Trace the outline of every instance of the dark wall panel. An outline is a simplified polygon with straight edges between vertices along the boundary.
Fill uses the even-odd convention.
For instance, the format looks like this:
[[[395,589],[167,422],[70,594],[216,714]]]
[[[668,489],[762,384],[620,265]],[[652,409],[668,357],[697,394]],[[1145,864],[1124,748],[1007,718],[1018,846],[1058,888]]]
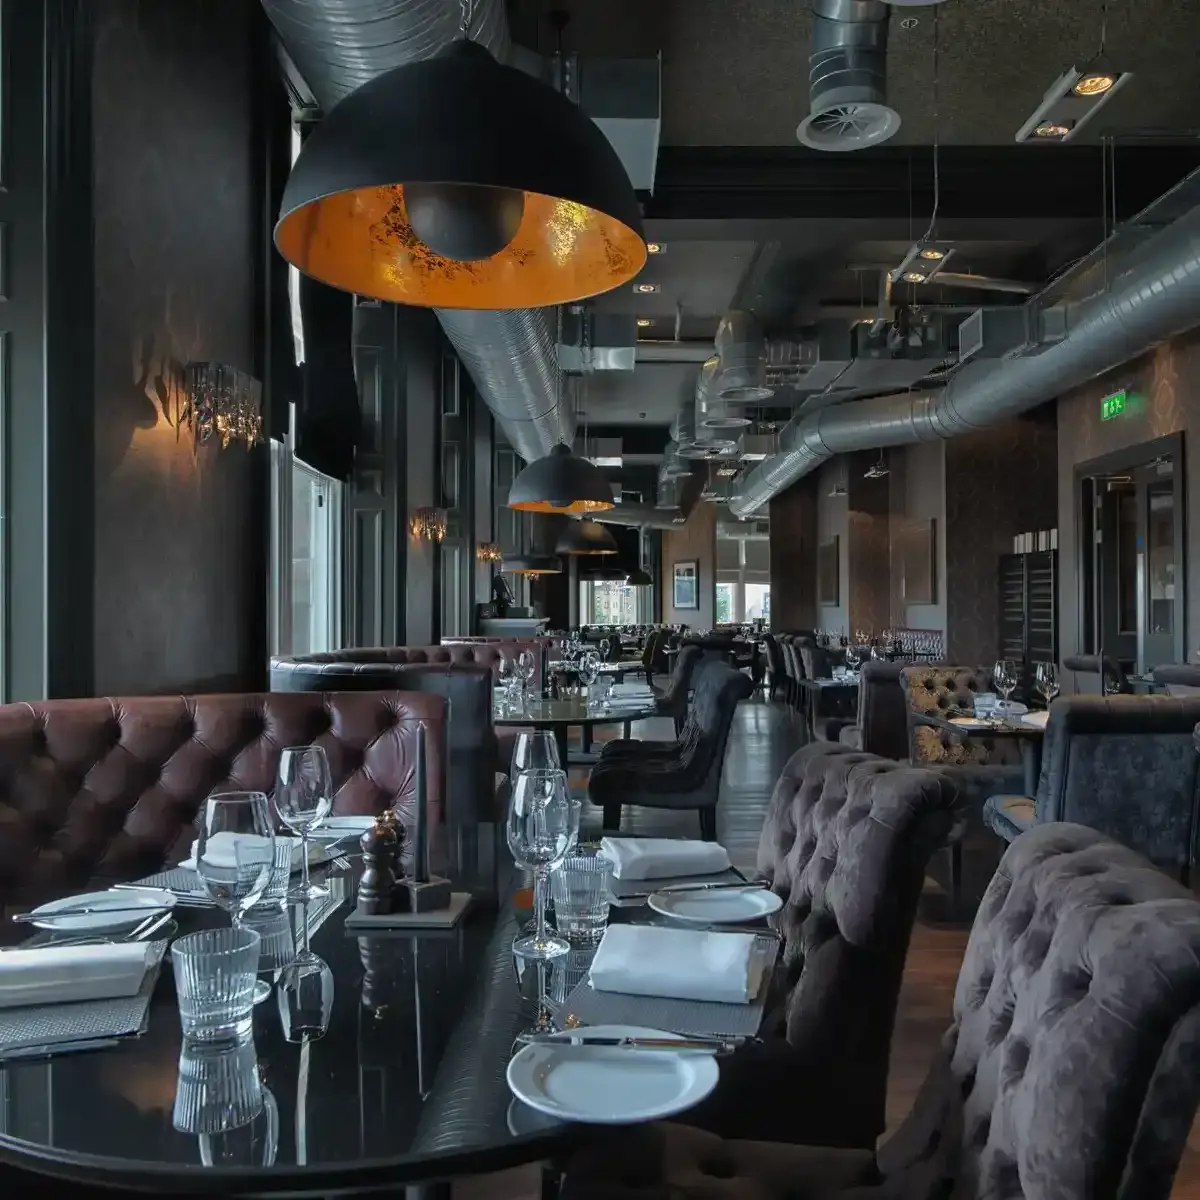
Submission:
[[[817,509],[817,474],[813,472],[770,500],[770,535],[771,627],[777,631],[817,627],[816,582]]]
[[[255,7],[240,0],[173,0],[168,4],[120,0],[91,0],[95,34],[93,71],[95,260],[95,689],[100,693],[129,693],[256,683],[263,670],[258,635],[265,598],[260,589],[255,472],[262,471],[266,452],[193,446],[189,433],[173,426],[172,383],[188,360],[213,360],[251,370],[255,367],[255,271],[259,258],[252,92]]]

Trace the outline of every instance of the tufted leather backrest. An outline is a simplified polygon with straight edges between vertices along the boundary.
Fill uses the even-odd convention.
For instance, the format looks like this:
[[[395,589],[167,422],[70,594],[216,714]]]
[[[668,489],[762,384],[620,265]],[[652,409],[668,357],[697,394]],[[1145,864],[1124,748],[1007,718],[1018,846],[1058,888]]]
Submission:
[[[1072,1198],[1166,1200],[1200,1096],[1200,905],[1190,893],[1156,870],[1142,857],[1091,829],[1069,824],[1038,825],[1011,844],[990,884],[975,920],[956,987],[952,1023],[939,1058],[908,1119],[878,1153],[892,1195],[919,1200],[966,1200]]]
[[[536,670],[534,685],[541,687],[541,651],[552,649],[553,639],[540,638],[528,640],[456,642],[442,645],[351,648],[292,657],[276,657],[271,660],[272,688],[285,691],[282,681],[284,674],[299,664],[310,670],[314,665],[327,666],[336,674],[348,665],[367,670],[374,664],[393,664],[482,665],[497,673],[501,657],[513,661],[524,649],[533,653]]]
[[[493,775],[499,752],[493,722],[493,675],[486,665],[368,663],[364,664],[310,663],[295,659],[280,671],[272,664],[270,684],[273,692],[380,691],[422,692],[441,697],[447,704],[446,824],[452,825],[486,823],[495,820]]]
[[[1200,771],[1192,733],[1200,718],[1200,695],[1186,696],[1077,696],[1060,698],[1052,704],[1046,732],[1037,801],[1038,822],[1070,821],[1096,828],[1160,864],[1178,868],[1192,863]]]
[[[792,1047],[803,1049],[806,1066],[848,1097],[871,1139],[883,1130],[888,1052],[907,947],[929,860],[966,823],[966,798],[950,774],[917,768],[826,742],[803,748],[787,764],[773,795],[759,854],[759,865],[772,880],[772,889],[785,900],[776,925],[784,940],[783,965],[787,994],[782,1023]]]
[[[973,714],[975,694],[991,690],[991,674],[986,668],[948,665],[919,665],[902,667],[900,679],[907,700],[909,733],[909,751],[912,761],[929,764],[978,765],[1019,761],[1019,749],[1011,740],[976,737],[960,738],[948,731],[920,723],[919,716],[929,713],[946,717]]]
[[[273,791],[281,748],[315,743],[327,750],[335,791],[334,812],[372,814],[397,806],[407,824],[413,823],[415,738],[421,722],[427,729],[428,801],[432,824],[440,823],[444,790],[445,702],[436,696],[390,692],[291,695],[257,694],[64,700],[0,706],[0,905],[30,904],[87,887],[134,879],[183,859],[194,835],[193,823],[205,797],[218,790]]]

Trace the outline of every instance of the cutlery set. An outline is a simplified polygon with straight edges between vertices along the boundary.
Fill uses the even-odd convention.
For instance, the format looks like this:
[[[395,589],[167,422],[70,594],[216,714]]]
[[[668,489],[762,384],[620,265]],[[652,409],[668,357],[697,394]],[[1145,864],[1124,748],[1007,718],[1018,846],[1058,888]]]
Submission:
[[[532,1033],[519,1035],[517,1041],[524,1045],[559,1045],[569,1047],[596,1047],[657,1052],[700,1052],[717,1055],[732,1053],[745,1043],[747,1039],[722,1037],[707,1037],[685,1036],[678,1038],[623,1037],[592,1036],[582,1031],[544,1034]]]

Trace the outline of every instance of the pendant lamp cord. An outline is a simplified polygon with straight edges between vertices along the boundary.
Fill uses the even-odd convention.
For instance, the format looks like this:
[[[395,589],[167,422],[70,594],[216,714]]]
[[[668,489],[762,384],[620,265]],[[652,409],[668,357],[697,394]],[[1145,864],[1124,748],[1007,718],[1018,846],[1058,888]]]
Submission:
[[[460,0],[460,33],[463,38],[470,38],[470,28],[473,15],[473,0]]]

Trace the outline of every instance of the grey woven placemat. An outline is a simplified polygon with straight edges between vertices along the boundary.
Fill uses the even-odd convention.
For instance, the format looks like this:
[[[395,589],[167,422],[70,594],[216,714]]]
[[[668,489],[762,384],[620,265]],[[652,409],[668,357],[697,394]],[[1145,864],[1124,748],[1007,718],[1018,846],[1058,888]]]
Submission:
[[[163,940],[147,943],[149,951],[147,971],[140,989],[134,996],[15,1008],[0,1011],[0,1054],[26,1046],[47,1045],[89,1038],[116,1037],[143,1032],[151,998],[168,942]]]
[[[169,890],[180,896],[193,896],[207,899],[208,895],[197,873],[190,868],[175,867],[152,874],[129,885],[117,885],[140,888],[153,888]]]
[[[762,987],[756,1001],[745,1005],[644,996],[593,990],[586,975],[568,996],[559,1009],[558,1016],[560,1024],[572,1016],[584,1024],[615,1024],[632,1025],[694,1035],[714,1035],[734,1037],[753,1037],[757,1034],[763,1018],[766,996],[771,974],[770,967],[778,951],[778,941],[772,936],[763,935],[756,940],[755,953],[763,955],[765,962]]]

